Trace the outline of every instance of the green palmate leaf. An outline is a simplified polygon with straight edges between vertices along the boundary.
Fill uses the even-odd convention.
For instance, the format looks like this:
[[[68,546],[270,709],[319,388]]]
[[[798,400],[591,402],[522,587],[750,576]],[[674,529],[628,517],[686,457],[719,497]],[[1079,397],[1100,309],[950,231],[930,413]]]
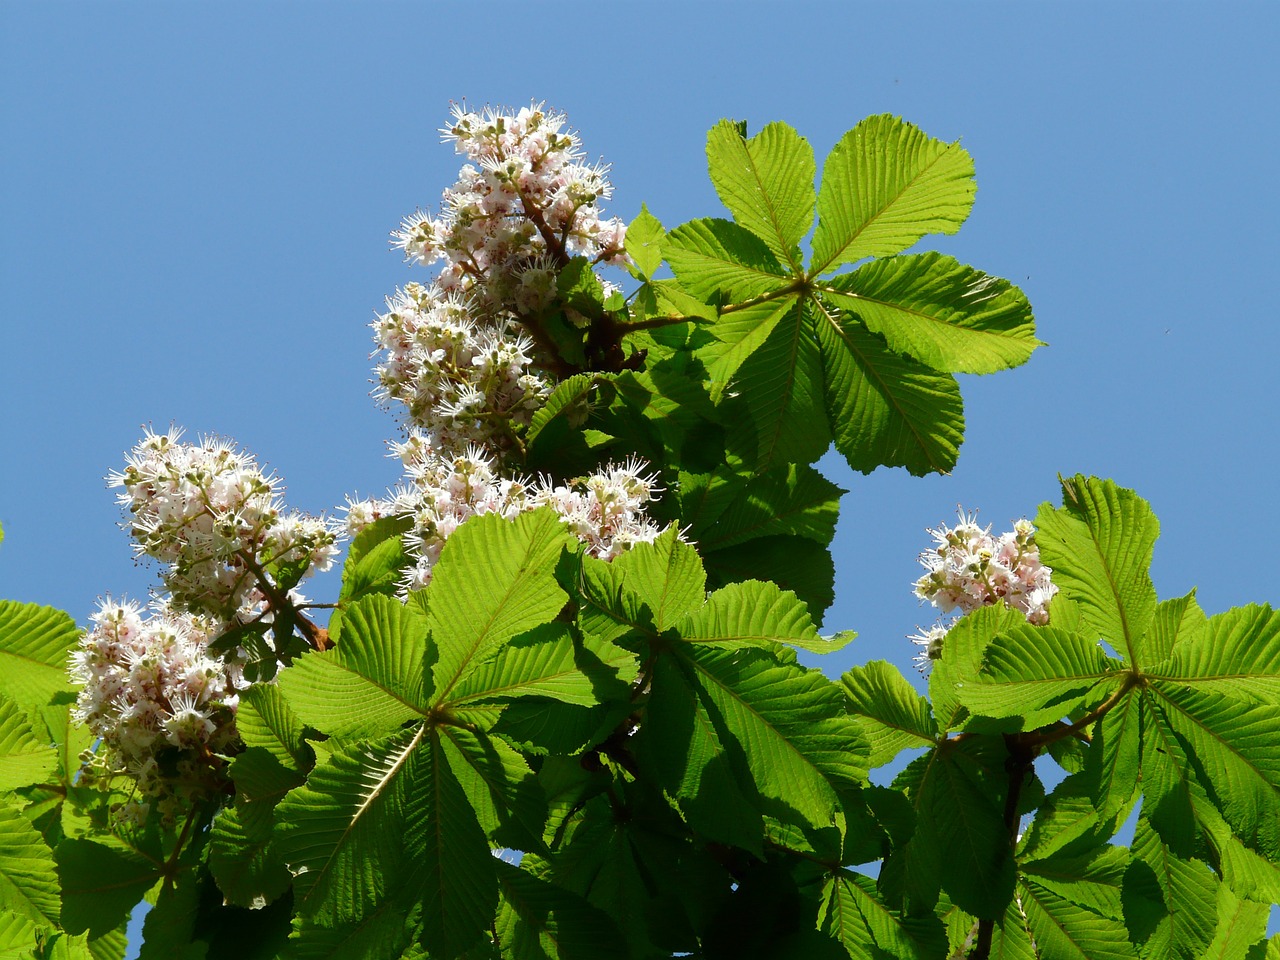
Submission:
[[[24,915],[10,911],[0,911],[0,957],[21,957],[30,950],[36,941],[37,929],[35,923]]]
[[[56,849],[57,868],[62,890],[62,927],[73,935],[88,932],[91,937],[103,936],[127,919],[132,909],[161,878],[162,864],[130,850],[112,847],[86,839],[66,839]]]
[[[668,233],[663,248],[664,255],[677,278],[689,293],[708,301],[719,295],[736,302],[780,290],[789,282],[787,272],[760,238],[742,227],[724,219],[704,218],[685,223]]]
[[[1205,862],[1180,858],[1163,843],[1145,818],[1139,818],[1131,850],[1135,859],[1125,878],[1125,916],[1145,956],[1182,958],[1196,960],[1203,956],[1217,926],[1217,890],[1219,882]],[[1142,898],[1133,896],[1147,879],[1153,886],[1155,901],[1150,907]]]
[[[715,341],[704,346],[697,352],[706,365],[713,398],[719,401],[734,383],[739,369],[767,340],[780,323],[788,320],[794,324],[796,314],[796,297],[783,297],[735,307],[732,312],[721,314],[714,327]]]
[[[917,128],[887,114],[866,118],[840,140],[825,163],[818,200],[819,221],[813,240],[812,275],[818,275],[845,263],[899,253],[929,233],[954,233],[968,216],[976,190],[972,158],[956,143],[948,144],[929,138]]]
[[[1226,820],[1208,789],[1202,784],[1186,753],[1187,748],[1173,733],[1169,725],[1146,719],[1154,716],[1155,705],[1144,705],[1142,762],[1143,812],[1166,845],[1184,859],[1203,855],[1239,895],[1255,900],[1280,902],[1280,867],[1243,844]]]
[[[329,926],[319,925],[302,916],[294,919],[294,931],[290,938],[290,951],[285,955],[291,960],[346,960],[350,958],[391,958],[400,956],[414,935],[411,925],[406,922],[405,912],[397,903],[386,901],[360,920]]]
[[[1022,291],[1005,280],[984,273],[941,254],[932,252],[877,260],[823,284],[819,289],[840,307],[854,312],[871,330],[884,337],[890,348],[898,353],[910,355],[932,369],[950,373],[991,373],[1024,363],[1040,343],[1036,338],[1031,306]]]
[[[125,960],[126,955],[129,944],[126,925],[122,925],[115,930],[96,938],[85,940],[91,960]]]
[[[201,878],[194,870],[182,870],[176,882],[164,884],[144,921],[142,943],[138,960],[205,960],[208,944],[199,940],[196,933],[202,890]]]
[[[757,474],[776,464],[815,461],[829,446],[831,434],[823,408],[823,376],[821,355],[805,306],[793,300],[788,310],[771,328],[759,346],[739,365],[725,393],[730,396],[722,406],[729,433],[728,445],[735,450],[754,450],[754,455],[744,454]]]
[[[690,527],[689,537],[698,543],[697,532],[710,529],[748,483],[748,477],[734,472],[728,465],[722,465],[714,471],[707,473],[679,472],[677,481],[664,497],[674,504],[676,515]]]
[[[848,699],[848,708],[870,744],[869,765],[874,768],[887,763],[903,749],[935,746],[938,731],[929,704],[892,665],[885,661],[873,661],[863,666],[854,668],[842,675],[841,681]]]
[[[757,477],[730,502],[709,529],[690,531],[703,550],[724,549],[759,537],[779,535],[803,536],[826,546],[834,536],[840,496],[846,491],[829,481],[813,468],[805,464],[786,464],[772,469]]]
[[[1141,718],[1143,699],[1136,694],[1130,694],[1108,711],[1095,726],[1091,743],[1086,753],[1080,784],[1089,791],[1099,819],[1105,821],[1116,816],[1130,804],[1137,788],[1141,765]]]
[[[1060,852],[1043,859],[1025,860],[1018,865],[1023,879],[1036,884],[1107,919],[1118,920],[1122,918],[1122,885],[1129,862],[1129,852],[1122,847],[1103,845],[1081,853]]]
[[[1280,727],[1280,706],[1252,703],[1156,680],[1148,686],[1152,715],[1159,732],[1154,732],[1155,748],[1164,751],[1200,783],[1230,825],[1245,842],[1273,860],[1280,859],[1280,744],[1274,732]]]
[[[537,877],[518,867],[500,861],[496,863],[502,901],[495,928],[505,956],[527,960],[624,960],[631,956],[629,946],[611,919],[580,896]]]
[[[355,600],[371,594],[394,594],[402,578],[402,569],[411,562],[404,552],[400,536],[410,528],[411,522],[407,516],[380,518],[361,530],[352,541],[344,564],[340,600],[344,601]]]
[[[57,925],[60,911],[59,886],[52,853],[35,829],[19,811],[6,802],[0,804],[0,911],[8,911],[22,916],[40,925]]]
[[[999,633],[1025,625],[1025,617],[1002,604],[978,609],[966,615],[947,631],[941,659],[933,662],[929,680],[929,690],[935,716],[941,730],[950,730],[961,724],[968,715],[959,694],[964,687],[977,681],[987,646]]]
[[[826,652],[834,645],[819,636],[806,606],[790,591],[783,591],[774,583],[749,581],[724,587],[709,596],[706,604],[689,615],[679,628],[681,638],[691,642],[711,642],[726,646],[761,647],[778,657],[783,653],[778,643],[818,652]]]
[[[779,662],[766,652],[704,644],[681,644],[670,651],[689,686],[704,705],[722,743],[735,745],[749,776],[743,777],[739,767],[740,787],[748,790],[750,781],[767,801],[762,810],[777,819],[804,823],[819,829],[833,825],[838,805],[836,786],[861,784],[867,774],[867,747],[854,721],[844,714],[841,691],[817,672]]]
[[[890,910],[881,897],[873,880],[860,874],[842,871],[825,881],[819,913],[819,928],[842,944],[852,958],[871,957],[891,957],[900,960],[930,960],[947,954],[947,942],[945,928],[939,919],[931,915],[905,918]]]
[[[54,703],[40,708],[40,716],[48,739],[44,742],[54,744],[56,778],[65,785],[71,785],[80,769],[82,752],[92,746],[96,738],[87,726],[75,722],[72,716],[73,704],[56,702],[65,698],[57,698]],[[36,736],[41,736],[39,725],[35,728]],[[71,697],[65,696],[69,702]]]
[[[555,623],[535,628],[502,648],[494,658],[480,665],[460,682],[449,699],[449,704],[456,707],[472,703],[528,697],[548,698],[564,703],[593,706],[612,696],[625,696],[628,683],[636,677],[635,654],[592,636],[576,642],[570,625]]]
[[[1171,660],[1148,671],[1151,676],[1171,679],[1182,685],[1241,698],[1249,698],[1264,704],[1280,704],[1280,613],[1269,606],[1248,605],[1219,614],[1207,620],[1207,628],[1199,631],[1173,648]]]
[[[880,886],[890,903],[913,913],[932,908],[941,885],[955,905],[975,916],[997,919],[1003,916],[1014,889],[1014,867],[1007,830],[1003,821],[1003,791],[1007,782],[1004,746],[998,738],[974,737],[959,741],[947,741],[911,763],[895,781],[894,787],[906,789],[915,817],[915,830],[907,841],[896,846],[881,871]]]
[[[444,755],[438,730],[430,731],[429,749],[422,752],[421,786],[412,793],[404,843],[415,855],[425,923],[420,940],[433,956],[452,957],[473,945],[492,923],[499,895],[494,861],[472,803]]]
[[[429,765],[428,751],[416,749],[428,733],[424,725],[382,740],[365,742],[339,748],[312,772],[305,787],[290,793],[278,807],[278,850],[295,875],[294,886],[298,913],[328,925],[361,919],[397,888],[410,864],[421,855],[421,849],[405,843],[405,809],[411,784],[423,782],[422,766]]]
[[[719,196],[739,224],[760,237],[779,260],[788,263],[794,273],[802,268],[797,245],[812,227],[816,200],[814,185],[816,166],[812,147],[790,127],[782,123],[771,123],[750,139],[743,138],[736,124],[723,120],[708,133],[707,152],[710,176]]]
[[[40,706],[48,703],[55,693],[71,690],[66,665],[68,652],[79,640],[80,630],[68,614],[50,607],[0,600],[0,695],[22,706]]]
[[[498,845],[523,850],[538,850],[543,848],[541,837],[547,814],[547,804],[541,787],[522,755],[500,739],[458,726],[447,725],[438,728],[438,740],[442,753],[486,834]]]
[[[281,674],[279,684],[290,706],[306,724],[340,739],[359,739],[388,733],[423,713],[430,693],[429,677],[423,666],[429,650],[426,618],[411,605],[404,605],[389,597],[370,596],[345,608],[341,642],[331,651],[307,653]]]
[[[1148,571],[1160,526],[1145,500],[1107,480],[1078,476],[1063,480],[1064,507],[1057,509],[1042,504],[1036,519],[1038,529],[1036,540],[1043,561],[1053,569],[1054,582],[1070,598],[1076,602],[1087,625],[1115,647],[1132,667],[1148,665],[1143,639],[1155,615],[1156,597]]]
[[[674,658],[660,657],[652,669],[651,692],[644,722],[636,738],[635,752],[642,769],[676,801],[690,826],[708,839],[740,847],[761,856],[762,821],[758,809],[760,802],[753,780],[745,773],[736,742],[717,723],[695,682]]]
[[[1031,933],[1026,926],[1026,921],[1015,898],[1009,905],[1004,916],[994,925],[990,955],[991,960],[1041,960],[1042,955],[1038,952]]]
[[[567,426],[580,426],[586,421],[589,410],[588,402],[596,377],[586,374],[577,374],[558,383],[545,404],[536,411],[531,420],[526,436],[526,442],[532,445],[554,421],[563,420]]]
[[[449,597],[448,602],[429,604],[428,623],[439,653],[434,673],[437,700],[447,700],[458,681],[476,664],[482,662],[515,636],[556,617],[569,597],[555,584],[555,563],[570,539],[557,515],[547,507],[509,521],[495,514],[474,517],[450,538],[435,568],[428,594]]]
[[[1112,679],[1119,664],[1106,656],[1096,643],[1050,626],[1033,626],[1024,622],[1001,630],[985,648],[983,666],[976,677],[964,683],[958,694],[961,703],[973,713],[993,717],[1022,717],[1024,729],[1031,729],[1061,719],[1087,699],[1092,703],[1104,701],[1118,681]]]
[[[247,815],[239,809],[223,809],[215,820],[210,833],[209,868],[226,902],[257,910],[279,897],[290,887],[292,876],[280,855],[273,848],[273,819],[269,811],[264,815],[256,811],[249,811]]]
[[[641,277],[652,277],[662,264],[662,243],[665,237],[665,231],[660,221],[649,212],[643,203],[640,212],[637,216],[627,227],[625,238],[625,249]]]
[[[1041,957],[1065,960],[1137,960],[1138,954],[1130,942],[1123,920],[1103,915],[1056,893],[1033,879],[1019,884],[1019,900],[1027,927],[1031,933]]]
[[[1151,626],[1143,641],[1146,655],[1151,664],[1161,664],[1182,644],[1199,645],[1208,633],[1208,619],[1195,600],[1195,593],[1193,589],[1187,596],[1159,602]]]
[[[28,719],[27,713],[16,704],[6,700],[0,700],[0,790],[9,790],[43,781],[56,776],[55,771],[59,765],[59,754],[46,743],[38,739]]]
[[[695,548],[679,539],[679,531],[670,526],[650,544],[638,544],[611,563],[583,557],[583,573],[593,603],[624,623],[643,624],[658,632],[671,628],[688,613],[703,603],[706,593],[706,575]]]
[[[794,536],[762,537],[751,541],[751,549],[729,548],[708,553],[704,559],[711,586],[754,580],[775,582],[782,590],[791,591],[806,604],[815,623],[821,625],[823,612],[834,602],[834,563],[829,548],[810,539]],[[823,647],[821,652],[839,647],[853,638],[848,633],[839,635],[841,639]]]
[[[1218,888],[1218,914],[1219,922],[1212,941],[1201,955],[1205,960],[1249,960],[1262,954],[1261,943],[1266,933],[1269,905],[1240,898],[1225,884]]]
[[[241,694],[236,718],[237,730],[248,748],[262,748],[278,760],[283,767],[295,770],[308,770],[314,761],[313,751],[303,738],[303,722],[292,710],[277,685],[260,684],[252,686]]]
[[[818,320],[817,329],[826,381],[826,407],[837,447],[853,469],[868,473],[880,466],[904,466],[917,477],[932,472],[947,473],[955,464],[963,437],[963,406],[955,377],[938,373],[889,349],[882,340],[850,316],[827,315]]]

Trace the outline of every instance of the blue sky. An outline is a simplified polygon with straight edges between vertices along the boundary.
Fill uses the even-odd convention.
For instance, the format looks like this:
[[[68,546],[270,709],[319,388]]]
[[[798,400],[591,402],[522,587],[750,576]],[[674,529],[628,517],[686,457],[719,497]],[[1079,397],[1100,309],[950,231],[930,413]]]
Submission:
[[[1273,4],[912,3],[430,4],[417,3],[0,4],[0,192],[0,524],[0,596],[61,606],[83,621],[101,594],[144,596],[154,572],[134,564],[104,477],[148,423],[233,436],[283,475],[296,508],[330,510],[348,493],[377,494],[398,477],[383,448],[397,425],[369,399],[369,322],[387,292],[418,275],[387,249],[387,233],[414,207],[436,205],[459,161],[437,136],[451,100],[520,105],[537,98],[567,112],[590,154],[613,163],[613,213],[631,219],[643,202],[668,225],[723,212],[706,176],[703,135],[721,117],[792,123],[822,155],[862,116],[891,111],[945,140],[961,138],[976,160],[979,190],[971,221],[935,247],[1022,286],[1034,305],[1044,348],[1021,370],[963,380],[968,436],[954,475],[921,479],[886,470],[864,478],[830,457],[828,474],[848,489],[836,542],[837,598],[826,625],[862,634],[827,670],[884,657],[910,671],[909,632],[933,619],[909,593],[927,527],[952,518],[959,503],[1001,528],[1057,495],[1058,472],[1107,475],[1147,496],[1163,523],[1153,571],[1161,597],[1195,587],[1207,611],[1280,599],[1273,553],[1280,531],[1275,273],[1280,196],[1277,186],[1280,7]]]

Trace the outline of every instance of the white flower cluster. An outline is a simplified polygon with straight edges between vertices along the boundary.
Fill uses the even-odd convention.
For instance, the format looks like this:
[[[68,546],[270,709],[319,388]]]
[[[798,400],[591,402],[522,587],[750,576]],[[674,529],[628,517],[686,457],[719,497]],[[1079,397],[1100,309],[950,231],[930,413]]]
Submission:
[[[453,187],[445,191],[440,215],[434,218],[421,211],[403,221],[392,242],[411,260],[427,265],[443,259],[441,271],[429,285],[411,284],[388,301],[388,311],[373,323],[381,356],[376,371],[378,399],[404,402],[412,423],[430,431],[456,454],[473,442],[500,451],[507,448],[513,429],[525,425],[552,388],[538,368],[533,341],[514,332],[517,317],[534,318],[556,298],[558,273],[573,256],[585,256],[594,264],[624,265],[625,224],[618,218],[602,219],[598,203],[612,194],[606,167],[585,165],[578,136],[562,130],[566,117],[537,105],[514,112],[487,109],[480,114],[455,105],[451,126],[442,131],[469,160]]]
[[[1035,528],[1027,519],[1017,520],[1012,531],[993,537],[990,526],[979,527],[975,515],[962,512],[955,527],[940,526],[929,530],[935,542],[935,547],[920,554],[919,561],[927,572],[915,582],[915,596],[934,604],[944,615],[959,609],[961,614],[1000,602],[1022,613],[1030,623],[1040,625],[1048,622],[1048,603],[1059,590],[1051,581],[1051,569],[1041,563],[1034,536]],[[909,637],[922,649],[915,659],[922,668],[941,656],[942,645],[948,626],[937,625]]]
[[[129,512],[128,524],[138,555],[152,557],[167,565],[161,576],[176,606],[227,621],[245,621],[263,616],[275,587],[266,571],[270,564],[304,566],[303,576],[329,568],[337,552],[335,532],[321,519],[282,511],[279,479],[264,475],[253,457],[220,440],[206,438],[197,444],[180,442],[180,430],[158,435],[150,430],[128,456],[125,469],[108,475],[109,485],[123,488],[117,499]]]
[[[411,422],[434,432],[441,444],[459,452],[472,442],[499,449],[507,448],[514,427],[526,425],[551,392],[551,381],[531,370],[533,343],[506,318],[487,323],[477,322],[464,296],[412,283],[388,302],[388,311],[373,324],[384,359],[377,369],[379,399],[397,399],[406,406]]]
[[[83,685],[72,715],[102,741],[87,772],[104,777],[124,772],[136,779],[140,795],[167,800],[197,796],[224,786],[222,753],[236,741],[235,717],[239,691],[245,687],[239,662],[226,662],[209,656],[206,645],[216,633],[217,622],[200,615],[176,611],[161,603],[145,619],[137,603],[102,602],[77,650],[70,655],[71,680]]]
[[[646,517],[645,506],[655,494],[654,477],[643,475],[643,464],[634,460],[565,485],[537,484],[498,476],[492,459],[475,445],[459,456],[445,457],[436,450],[429,435],[415,431],[406,443],[392,446],[406,465],[407,482],[396,488],[388,498],[348,501],[347,530],[353,536],[373,521],[388,516],[408,516],[413,524],[404,539],[406,551],[417,561],[402,583],[406,593],[426,587],[446,541],[468,517],[495,512],[508,519],[543,505],[550,505],[584,544],[589,555],[610,561],[638,542],[652,542],[661,530]]]

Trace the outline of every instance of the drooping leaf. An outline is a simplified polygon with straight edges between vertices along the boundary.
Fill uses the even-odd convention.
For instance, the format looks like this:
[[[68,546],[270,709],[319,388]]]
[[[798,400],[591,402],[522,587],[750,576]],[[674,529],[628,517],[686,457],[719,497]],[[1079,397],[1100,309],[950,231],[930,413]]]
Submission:
[[[340,739],[360,739],[387,734],[423,713],[430,693],[429,674],[423,669],[428,650],[426,619],[414,607],[374,594],[345,608],[341,642],[333,649],[304,655],[280,675],[279,684],[290,706],[306,724]]]
[[[750,231],[730,221],[713,218],[703,218],[680,225],[667,234],[663,249],[666,258],[681,285],[693,295],[708,300],[722,294],[734,303],[784,288],[788,281],[786,271],[763,241]]]
[[[869,765],[874,768],[886,764],[903,749],[935,746],[938,731],[929,704],[892,665],[885,661],[872,661],[863,666],[854,668],[842,675],[841,681],[848,699],[848,707],[871,746]]]
[[[1125,916],[1132,931],[1146,934],[1139,940],[1145,956],[1163,956],[1193,960],[1202,956],[1217,927],[1217,889],[1219,881],[1203,861],[1180,858],[1163,843],[1144,817],[1137,822],[1132,850],[1135,860],[1125,879]],[[1144,904],[1130,894],[1143,876],[1150,877],[1157,900],[1155,913],[1146,919],[1140,916]]]
[[[1164,681],[1154,681],[1148,686],[1153,718],[1158,731],[1153,733],[1153,746],[1186,771],[1183,775],[1197,780],[1239,836],[1274,861],[1280,858],[1280,742],[1274,732],[1280,728],[1280,706],[1252,703]]]
[[[833,538],[842,489],[829,481],[816,470],[806,464],[787,464],[774,468],[755,478],[726,507],[712,526],[691,533],[705,551],[728,548],[763,536],[792,535],[806,537],[824,545],[829,544]]]
[[[850,316],[826,315],[817,321],[817,336],[821,347],[827,411],[836,445],[853,469],[867,474],[879,466],[904,466],[917,477],[931,472],[946,473],[955,465],[963,435],[963,407],[957,382],[953,376],[932,371],[917,362],[890,350],[883,341]]]
[[[781,589],[792,592],[805,603],[815,624],[821,626],[824,611],[834,602],[834,563],[829,548],[807,538],[792,536],[763,537],[752,541],[750,550],[731,548],[709,553],[703,557],[711,586],[755,580],[775,583]],[[822,652],[832,648],[824,645]]]
[[[492,924],[499,897],[495,863],[474,809],[443,753],[438,731],[430,732],[429,749],[422,752],[421,787],[412,792],[404,844],[416,854],[424,923],[420,940],[431,954],[452,957],[475,944]]]
[[[278,805],[278,850],[293,872],[297,912],[327,925],[361,920],[402,883],[409,864],[421,856],[421,849],[406,844],[405,828],[407,797],[424,778],[421,768],[429,763],[428,751],[417,749],[428,732],[423,725],[381,740],[362,742],[337,749],[311,773],[305,787],[295,790]]]
[[[69,651],[78,642],[80,630],[69,615],[55,608],[0,599],[0,695],[24,707],[33,707],[47,704],[56,693],[71,690],[66,664]]]
[[[62,891],[62,927],[72,934],[88,933],[91,937],[103,936],[121,924],[144,895],[161,877],[163,865],[134,851],[83,839],[64,839],[56,850],[57,869]]]
[[[744,138],[735,124],[723,120],[709,132],[706,149],[711,179],[722,201],[733,214],[737,223],[759,236],[779,260],[788,263],[793,272],[800,272],[801,266],[797,246],[813,225],[816,196],[814,185],[816,165],[812,147],[790,127],[782,123],[770,123],[751,139]]]
[[[546,801],[538,780],[521,754],[500,739],[461,726],[443,725],[437,731],[442,756],[459,784],[481,827],[496,845],[523,850],[542,850],[541,836],[547,813]]]
[[[729,398],[721,405],[728,428],[728,442],[732,450],[755,450],[747,462],[755,474],[784,463],[815,461],[828,447],[832,436],[823,407],[823,361],[806,305],[792,299],[790,308],[772,325],[758,347],[739,364],[725,392]]]
[[[887,114],[865,118],[839,141],[825,162],[817,204],[819,220],[813,240],[812,276],[867,257],[880,257],[899,253],[929,233],[955,233],[968,215],[976,190],[972,157],[957,143],[947,144],[928,137],[917,128]]]
[[[630,946],[609,917],[580,896],[503,861],[496,862],[502,900],[495,928],[506,955],[526,960],[624,960],[631,956]]]
[[[1156,595],[1148,572],[1159,525],[1147,502],[1109,480],[1078,476],[1063,480],[1063,508],[1042,505],[1036,519],[1036,541],[1043,561],[1052,568],[1054,583],[1078,605],[1085,622],[1120,653],[1131,667],[1149,666],[1142,641],[1155,615]]]
[[[463,675],[515,636],[554,618],[569,598],[555,583],[554,568],[569,537],[558,516],[548,508],[526,513],[511,522],[495,514],[473,517],[450,537],[433,572],[433,579],[427,594],[447,596],[450,602],[429,604],[428,616],[430,631],[439,651],[434,671],[436,698],[445,701]]]

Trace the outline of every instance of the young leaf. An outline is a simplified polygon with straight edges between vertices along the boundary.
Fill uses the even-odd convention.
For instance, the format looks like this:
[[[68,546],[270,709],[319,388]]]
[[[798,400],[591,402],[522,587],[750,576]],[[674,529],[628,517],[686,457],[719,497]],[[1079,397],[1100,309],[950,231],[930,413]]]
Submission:
[[[71,690],[66,667],[68,652],[79,640],[80,630],[68,614],[50,607],[0,600],[0,694],[21,706],[40,706],[48,703],[55,693]]]
[[[777,258],[798,274],[802,267],[796,246],[813,225],[816,196],[814,187],[816,164],[812,147],[790,127],[782,123],[771,123],[750,139],[743,138],[736,124],[723,120],[708,133],[706,151],[711,179],[723,203],[733,214],[737,223],[761,238]]]
[[[625,238],[625,249],[641,276],[648,278],[657,272],[662,262],[662,243],[665,236],[665,231],[660,221],[649,212],[643,203],[640,212],[637,216],[627,227]]]
[[[1112,481],[1080,476],[1062,480],[1064,507],[1057,509],[1042,504],[1036,519],[1036,541],[1043,561],[1053,569],[1054,583],[1077,604],[1086,623],[1120,652],[1130,666],[1137,668],[1150,663],[1142,643],[1155,614],[1156,596],[1148,571],[1160,526],[1148,504],[1131,491],[1119,487]]]
[[[955,464],[963,437],[963,407],[957,382],[952,375],[938,373],[887,348],[885,342],[849,316],[824,315],[816,324],[825,375],[826,407],[837,447],[853,469],[867,474],[879,466],[903,466],[919,477],[931,472],[948,473]]]
[[[1038,345],[1031,307],[1023,292],[1007,281],[982,272],[936,252],[879,259],[821,285],[818,289],[839,307],[852,312],[871,330],[883,337],[894,352],[911,356],[936,371],[950,373],[991,373],[1023,364]]]
[[[825,162],[817,204],[819,220],[813,240],[812,277],[849,262],[899,253],[929,233],[954,234],[968,216],[976,190],[972,157],[957,143],[948,144],[929,138],[917,128],[887,114],[867,118],[843,136]]]
[[[403,568],[412,562],[403,549],[400,535],[410,529],[411,521],[407,516],[381,517],[360,531],[353,539],[343,566],[342,585],[339,596],[340,601],[351,601],[373,594],[395,594],[401,580]]]

